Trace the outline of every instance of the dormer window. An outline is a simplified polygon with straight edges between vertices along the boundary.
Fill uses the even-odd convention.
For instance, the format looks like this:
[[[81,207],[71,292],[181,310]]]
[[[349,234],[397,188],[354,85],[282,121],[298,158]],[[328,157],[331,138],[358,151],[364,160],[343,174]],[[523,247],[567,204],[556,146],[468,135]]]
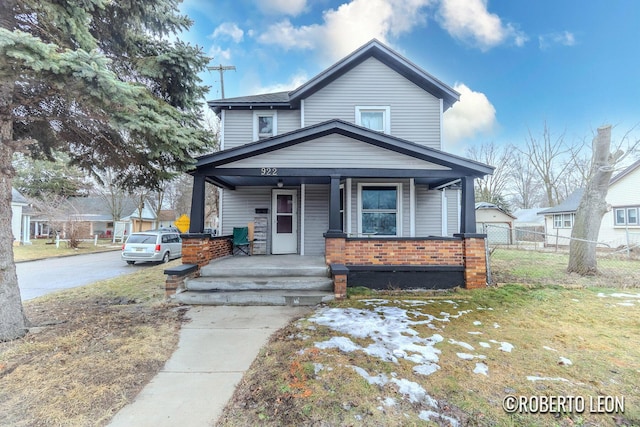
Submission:
[[[358,125],[375,131],[390,134],[390,106],[355,106],[355,114],[356,124]]]
[[[277,111],[260,112],[262,111],[254,111],[254,140],[259,140],[271,137],[277,135]]]

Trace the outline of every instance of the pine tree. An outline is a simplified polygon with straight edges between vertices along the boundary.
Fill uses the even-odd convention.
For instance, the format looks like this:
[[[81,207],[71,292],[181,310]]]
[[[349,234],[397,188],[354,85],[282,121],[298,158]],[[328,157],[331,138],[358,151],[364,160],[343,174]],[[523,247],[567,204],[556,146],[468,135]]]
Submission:
[[[0,6],[0,151],[0,341],[13,339],[25,334],[28,323],[24,315],[13,260],[10,205],[12,181],[15,173],[10,163],[14,152],[22,152],[34,158],[53,159],[53,153],[59,151],[68,154],[71,164],[95,173],[109,167],[118,170],[119,185],[130,188],[142,186],[153,188],[160,182],[189,167],[193,161],[191,156],[213,142],[213,136],[201,127],[198,112],[206,90],[198,76],[209,61],[199,48],[176,40],[179,33],[189,28],[191,21],[178,13],[178,0],[3,0]]]

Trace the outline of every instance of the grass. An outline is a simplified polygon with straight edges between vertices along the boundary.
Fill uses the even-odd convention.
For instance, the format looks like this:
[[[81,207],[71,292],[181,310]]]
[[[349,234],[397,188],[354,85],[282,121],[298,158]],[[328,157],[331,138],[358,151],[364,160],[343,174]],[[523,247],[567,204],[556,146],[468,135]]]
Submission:
[[[69,248],[65,241],[60,241],[59,247],[56,247],[55,243],[48,239],[33,239],[30,245],[19,245],[13,247],[14,255],[14,260],[17,262],[35,260],[49,258],[59,256],[65,256],[99,252],[109,250],[114,250],[115,247],[120,248],[119,244],[113,245],[111,240],[98,240],[98,245],[94,245],[94,241],[85,241],[76,249]]]
[[[176,348],[182,312],[164,304],[164,281],[163,270],[167,264],[148,268],[133,274],[47,295],[24,303],[27,316],[35,326],[23,339],[0,344],[0,421],[0,425],[23,426],[105,426],[116,412],[133,399],[142,388],[161,368]]]
[[[570,274],[566,273],[569,257],[567,252],[541,252],[525,250],[497,248],[490,257],[493,283],[518,283],[548,285],[567,285],[585,287],[604,287],[631,288],[640,287],[640,259],[627,259],[623,257],[603,256],[598,258],[598,267],[600,271],[600,275],[592,277],[582,277],[576,274]]]
[[[420,308],[424,314],[439,316],[441,312],[451,310],[449,299],[456,300],[459,310],[472,310],[467,314],[440,325],[437,331],[423,325],[411,326],[422,338],[441,333],[445,340],[435,346],[441,351],[438,363],[441,369],[426,377],[412,372],[413,363],[402,360],[397,363],[381,360],[358,351],[346,353],[336,349],[319,350],[314,344],[336,336],[349,336],[304,320],[298,321],[276,334],[246,375],[220,421],[220,426],[339,425],[433,425],[419,417],[420,411],[430,408],[403,398],[393,384],[379,386],[368,382],[350,367],[357,365],[373,375],[379,373],[408,379],[422,385],[440,404],[440,410],[457,419],[465,426],[589,426],[640,425],[640,343],[635,339],[640,321],[640,304],[630,307],[618,305],[619,298],[597,296],[601,292],[610,294],[612,290],[509,285],[485,290],[460,291],[440,296],[414,294],[384,293],[374,296],[392,301],[391,305],[416,314],[416,307],[406,300],[434,301]],[[616,415],[582,413],[544,414],[506,414],[501,401],[509,394],[520,396],[544,395],[625,396],[625,413]],[[464,360],[456,355],[460,352],[482,354],[489,369],[488,376],[473,373],[475,361]],[[479,347],[479,342],[491,340],[514,344],[512,353],[503,352],[493,343],[490,348]],[[349,300],[334,305],[339,308],[366,308],[362,298],[354,295]],[[528,376],[563,378],[567,381],[529,381]],[[449,342],[450,338],[473,345],[474,352]],[[366,346],[373,342],[368,338],[360,339],[350,337],[354,343]],[[570,366],[560,364],[560,355],[574,362]],[[386,398],[393,398],[397,404],[390,406],[384,404]],[[482,332],[482,335],[469,335],[470,331]]]

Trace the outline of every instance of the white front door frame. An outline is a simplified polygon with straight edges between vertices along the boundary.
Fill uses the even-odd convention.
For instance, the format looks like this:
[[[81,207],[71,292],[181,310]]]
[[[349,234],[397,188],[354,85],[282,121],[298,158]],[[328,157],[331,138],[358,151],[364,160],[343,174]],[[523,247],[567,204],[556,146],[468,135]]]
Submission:
[[[271,244],[271,254],[298,254],[298,211],[297,190],[293,189],[276,189],[272,191],[272,212],[271,219],[272,223]],[[289,200],[291,204],[286,204],[284,209],[279,209],[278,200]],[[280,221],[280,227],[277,225]]]

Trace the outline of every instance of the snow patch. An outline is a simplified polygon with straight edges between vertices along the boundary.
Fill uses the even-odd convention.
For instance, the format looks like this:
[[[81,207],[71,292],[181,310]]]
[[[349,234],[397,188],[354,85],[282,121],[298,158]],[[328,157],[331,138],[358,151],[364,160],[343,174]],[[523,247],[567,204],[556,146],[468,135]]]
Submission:
[[[454,427],[458,427],[459,425],[458,421],[451,417],[443,415],[433,411],[426,410],[422,410],[419,415],[419,419],[426,421],[431,421],[440,419],[441,420],[447,422],[450,426]]]
[[[500,328],[500,325],[499,324],[494,322],[493,326],[495,329]]]
[[[560,365],[564,365],[568,366],[572,365],[572,361],[569,359],[564,357],[560,357],[559,359],[559,363]]]
[[[426,376],[430,375],[434,373],[441,368],[437,364],[433,363],[430,363],[432,364],[426,364],[418,365],[413,368],[413,371],[418,374]]]
[[[479,342],[479,345],[484,348],[491,348],[490,344],[486,342]]]
[[[472,332],[468,332],[468,334],[475,335],[481,335],[484,333],[477,331],[470,331]]]
[[[487,376],[488,376],[488,367],[485,363],[479,362],[477,362],[475,368],[473,372],[477,374],[481,374]]]
[[[383,374],[374,375],[370,375],[365,369],[355,366],[351,367],[370,384],[375,384],[381,386],[381,387],[387,384],[389,380],[387,376]]]
[[[457,341],[453,339],[449,339],[449,343],[452,344],[460,346],[468,350],[473,351],[474,349],[474,347],[467,343],[459,341]]]
[[[500,346],[499,350],[510,353],[513,349],[515,347],[511,344],[507,342],[501,342],[494,340],[488,340],[491,342],[496,344],[500,344]]]
[[[456,353],[456,355],[460,358],[464,360],[472,360],[475,358],[482,359],[486,359],[486,356],[482,355],[476,355],[465,353]]]
[[[478,326],[482,325],[482,322],[478,321],[475,321],[474,320],[473,325]]]
[[[557,352],[559,351],[555,349],[547,346],[543,346],[543,349],[545,349],[549,351]]]
[[[362,348],[354,343],[349,338],[345,337],[333,337],[325,342],[315,343],[315,347],[322,349],[337,348],[342,351],[347,353],[358,350]]]

